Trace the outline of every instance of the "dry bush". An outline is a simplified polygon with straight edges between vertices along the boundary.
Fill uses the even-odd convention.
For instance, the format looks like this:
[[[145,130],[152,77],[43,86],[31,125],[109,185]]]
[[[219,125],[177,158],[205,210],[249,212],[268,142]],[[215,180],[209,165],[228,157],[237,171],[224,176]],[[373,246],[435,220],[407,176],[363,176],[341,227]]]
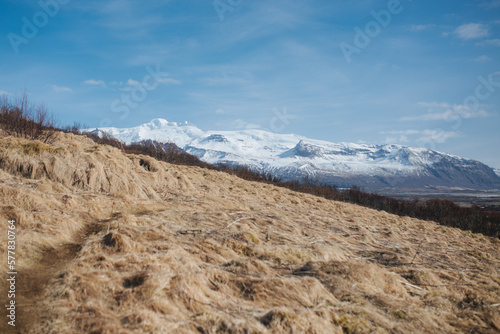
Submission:
[[[44,143],[50,143],[54,141],[57,134],[57,123],[54,118],[43,104],[39,105],[35,105],[29,101],[26,91],[21,97],[11,101],[5,96],[0,99],[0,128],[8,135],[34,140],[38,140]]]

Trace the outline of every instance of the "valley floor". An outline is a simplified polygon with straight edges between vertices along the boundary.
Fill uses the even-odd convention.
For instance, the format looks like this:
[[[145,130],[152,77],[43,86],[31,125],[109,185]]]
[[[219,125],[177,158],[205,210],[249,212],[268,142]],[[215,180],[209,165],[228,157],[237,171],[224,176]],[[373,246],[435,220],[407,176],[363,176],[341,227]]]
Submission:
[[[17,325],[15,332],[7,324],[4,315],[0,324],[0,332],[5,333],[476,333],[497,333],[500,329],[500,240],[407,217],[401,217],[345,203],[331,201],[265,184],[250,182],[219,172],[158,162],[146,156],[125,155],[115,148],[97,145],[83,137],[62,133],[53,145],[0,136],[0,220],[5,228],[9,219],[16,220],[18,268]],[[7,263],[7,232],[1,236],[2,263]],[[2,285],[1,303],[5,303],[7,287]],[[6,282],[6,270],[2,270],[2,283]]]

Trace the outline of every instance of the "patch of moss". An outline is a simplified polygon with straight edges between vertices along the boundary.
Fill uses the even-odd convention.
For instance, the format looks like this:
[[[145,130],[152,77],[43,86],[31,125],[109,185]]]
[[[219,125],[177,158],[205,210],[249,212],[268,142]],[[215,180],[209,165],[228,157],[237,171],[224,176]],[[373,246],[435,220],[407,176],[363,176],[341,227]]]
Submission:
[[[259,244],[260,242],[260,240],[253,234],[249,232],[246,232],[242,237],[243,240],[249,242],[251,242],[255,244]]]
[[[93,153],[97,151],[98,151],[99,147],[98,145],[95,145],[89,148],[85,149],[85,152],[89,153]]]
[[[406,319],[407,317],[407,313],[402,310],[395,310],[397,311],[393,311],[392,314],[395,317],[399,319]]]
[[[268,253],[261,255],[258,259],[262,261],[269,261],[278,264],[282,264],[282,262],[283,262],[281,258],[275,256],[275,255]]]
[[[35,141],[35,142],[26,143],[21,145],[22,151],[23,149],[24,154],[28,155],[32,155],[39,154],[42,152],[57,153],[59,149],[56,149],[51,146],[50,145]]]
[[[341,327],[344,333],[348,334],[352,334],[356,333],[365,332],[369,329],[369,327],[366,321],[360,317],[347,315],[341,315],[343,316],[338,316],[333,319],[333,322]]]

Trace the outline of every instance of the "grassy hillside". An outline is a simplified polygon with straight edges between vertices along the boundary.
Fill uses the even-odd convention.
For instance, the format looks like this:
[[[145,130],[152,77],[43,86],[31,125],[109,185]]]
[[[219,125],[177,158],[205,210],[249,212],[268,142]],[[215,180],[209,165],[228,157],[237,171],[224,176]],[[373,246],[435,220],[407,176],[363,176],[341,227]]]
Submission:
[[[196,167],[172,165],[146,156],[127,154],[116,148],[98,144],[86,137],[60,133],[48,143],[0,135],[0,220],[4,226],[0,251],[6,265],[7,223],[10,218],[16,220],[17,244],[17,328],[12,332],[3,313],[0,332],[45,333],[430,333],[497,333],[500,329],[500,243],[498,239],[407,217],[401,217],[351,204],[329,200],[267,184],[247,181],[225,173]],[[6,270],[2,270],[2,305],[6,298]]]

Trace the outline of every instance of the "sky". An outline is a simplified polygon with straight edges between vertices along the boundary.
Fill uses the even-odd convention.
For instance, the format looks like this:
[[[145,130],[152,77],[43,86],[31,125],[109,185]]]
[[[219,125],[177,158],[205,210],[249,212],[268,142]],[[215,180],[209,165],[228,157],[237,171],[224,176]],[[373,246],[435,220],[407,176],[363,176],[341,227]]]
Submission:
[[[0,0],[0,94],[13,99],[27,91],[32,102],[46,105],[63,126],[78,122],[90,127],[133,127],[159,117],[179,123],[186,121],[204,130],[258,129],[282,133],[292,133],[326,141],[377,144],[399,144],[428,148],[480,161],[500,169],[500,0],[343,1],[337,0],[144,0],[86,0]]]

